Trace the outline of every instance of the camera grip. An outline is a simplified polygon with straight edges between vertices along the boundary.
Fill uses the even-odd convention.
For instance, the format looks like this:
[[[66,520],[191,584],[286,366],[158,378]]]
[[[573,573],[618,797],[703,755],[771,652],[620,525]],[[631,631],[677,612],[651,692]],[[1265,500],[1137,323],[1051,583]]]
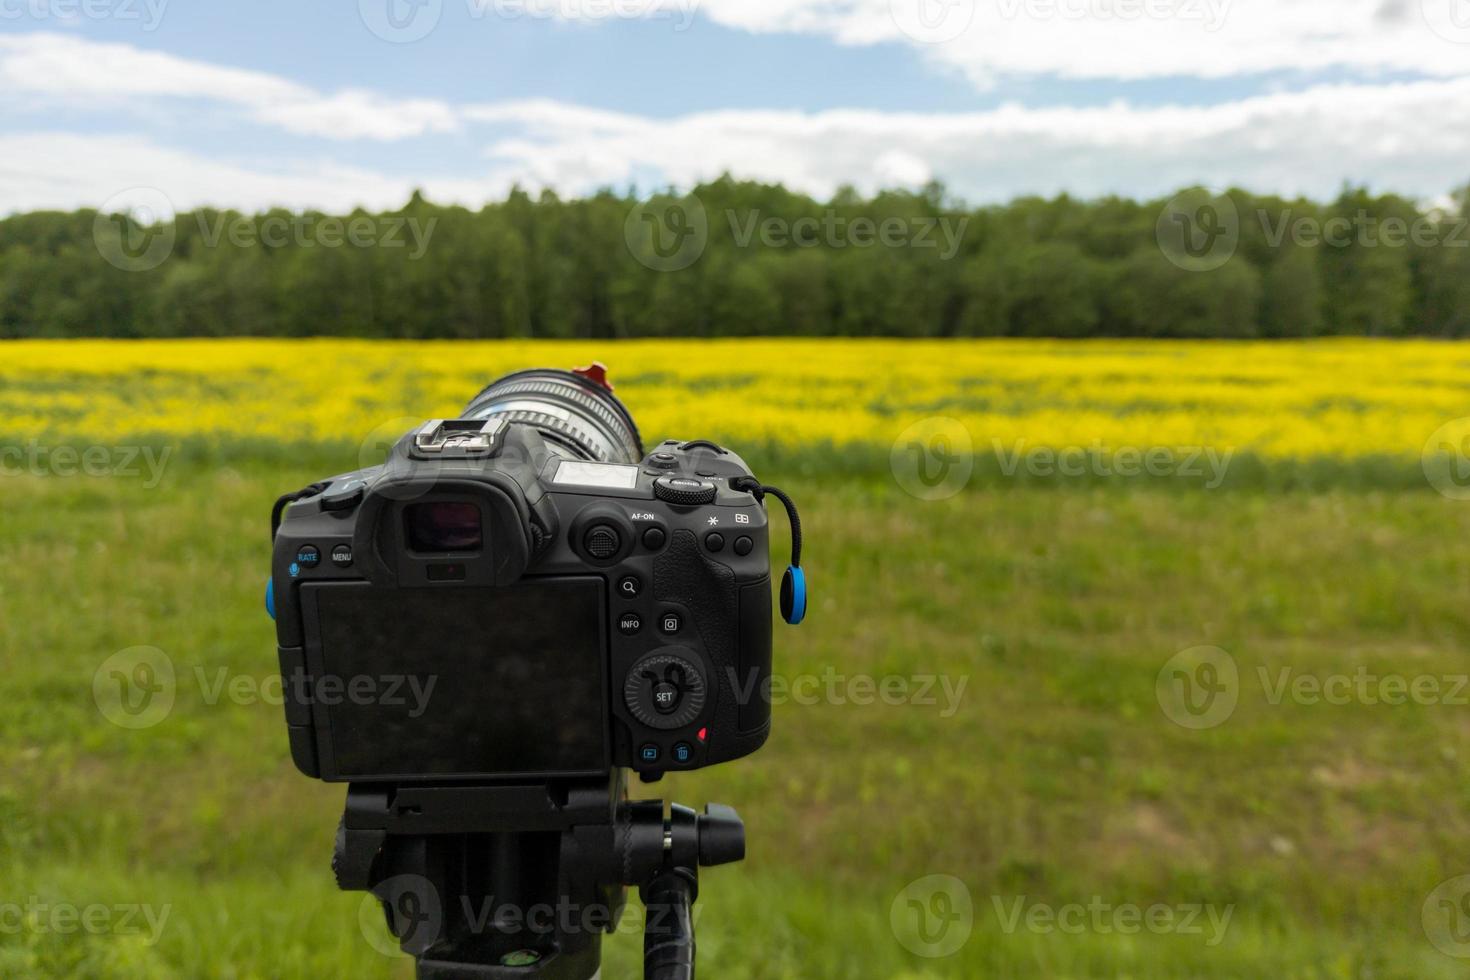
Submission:
[[[746,585],[739,582],[732,568],[709,557],[700,548],[694,533],[683,528],[674,532],[667,548],[654,562],[654,593],[659,601],[681,604],[688,609],[716,676],[708,680],[708,686],[717,693],[708,762],[723,761],[748,754],[763,745],[769,731],[770,707],[767,692],[771,663],[770,577]]]

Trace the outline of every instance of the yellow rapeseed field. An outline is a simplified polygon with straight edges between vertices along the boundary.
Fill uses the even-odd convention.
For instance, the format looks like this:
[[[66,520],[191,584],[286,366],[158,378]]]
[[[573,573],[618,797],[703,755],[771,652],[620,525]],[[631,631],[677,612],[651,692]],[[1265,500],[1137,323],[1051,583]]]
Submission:
[[[1447,421],[1470,414],[1470,344],[1339,340],[1299,343],[814,340],[579,342],[403,342],[241,339],[170,341],[24,341],[0,343],[0,437],[62,439],[183,438],[358,442],[408,417],[452,416],[488,379],[527,366],[573,366],[602,359],[647,437],[696,436],[782,444],[889,445],[908,425],[932,415],[959,419],[980,448],[1023,441],[1034,446],[1215,446],[1273,458],[1348,457],[1366,454],[1419,455],[1429,435]]]

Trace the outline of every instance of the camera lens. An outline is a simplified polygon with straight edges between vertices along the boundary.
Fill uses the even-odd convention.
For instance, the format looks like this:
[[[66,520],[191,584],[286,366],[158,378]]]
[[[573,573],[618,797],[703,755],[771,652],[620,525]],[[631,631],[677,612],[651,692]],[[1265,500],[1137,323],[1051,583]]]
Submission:
[[[629,412],[607,387],[573,372],[550,369],[532,369],[511,374],[489,385],[468,405],[463,418],[482,419],[498,416],[512,423],[527,424],[537,428],[548,444],[574,458],[607,463],[636,463],[644,457],[641,439]]]

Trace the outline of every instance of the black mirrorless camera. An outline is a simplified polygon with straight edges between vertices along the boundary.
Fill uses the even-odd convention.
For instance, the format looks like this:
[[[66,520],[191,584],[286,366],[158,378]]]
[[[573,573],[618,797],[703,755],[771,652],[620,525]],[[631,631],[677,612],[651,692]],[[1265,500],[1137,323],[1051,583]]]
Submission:
[[[738,455],[709,441],[665,441],[645,454],[636,426],[597,366],[576,372],[538,369],[512,374],[488,386],[456,420],[432,420],[401,438],[383,464],[334,478],[277,503],[270,604],[276,624],[292,757],[302,773],[329,781],[413,783],[591,776],[626,766],[648,777],[744,757],[765,743],[771,722],[767,685],[772,665],[771,564],[764,497],[767,492]],[[793,521],[793,565],[781,587],[786,620],[800,621],[805,605],[797,523]]]

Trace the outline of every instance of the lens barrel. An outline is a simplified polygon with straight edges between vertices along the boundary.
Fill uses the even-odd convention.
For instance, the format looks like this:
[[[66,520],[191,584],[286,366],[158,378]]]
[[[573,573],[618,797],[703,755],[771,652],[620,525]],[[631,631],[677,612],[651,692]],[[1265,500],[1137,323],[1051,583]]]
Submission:
[[[468,404],[463,417],[467,419],[503,418],[508,422],[534,426],[553,448],[583,460],[613,463],[638,463],[644,455],[640,436],[629,412],[607,387],[574,372],[551,369],[533,369],[512,373],[490,384]]]

